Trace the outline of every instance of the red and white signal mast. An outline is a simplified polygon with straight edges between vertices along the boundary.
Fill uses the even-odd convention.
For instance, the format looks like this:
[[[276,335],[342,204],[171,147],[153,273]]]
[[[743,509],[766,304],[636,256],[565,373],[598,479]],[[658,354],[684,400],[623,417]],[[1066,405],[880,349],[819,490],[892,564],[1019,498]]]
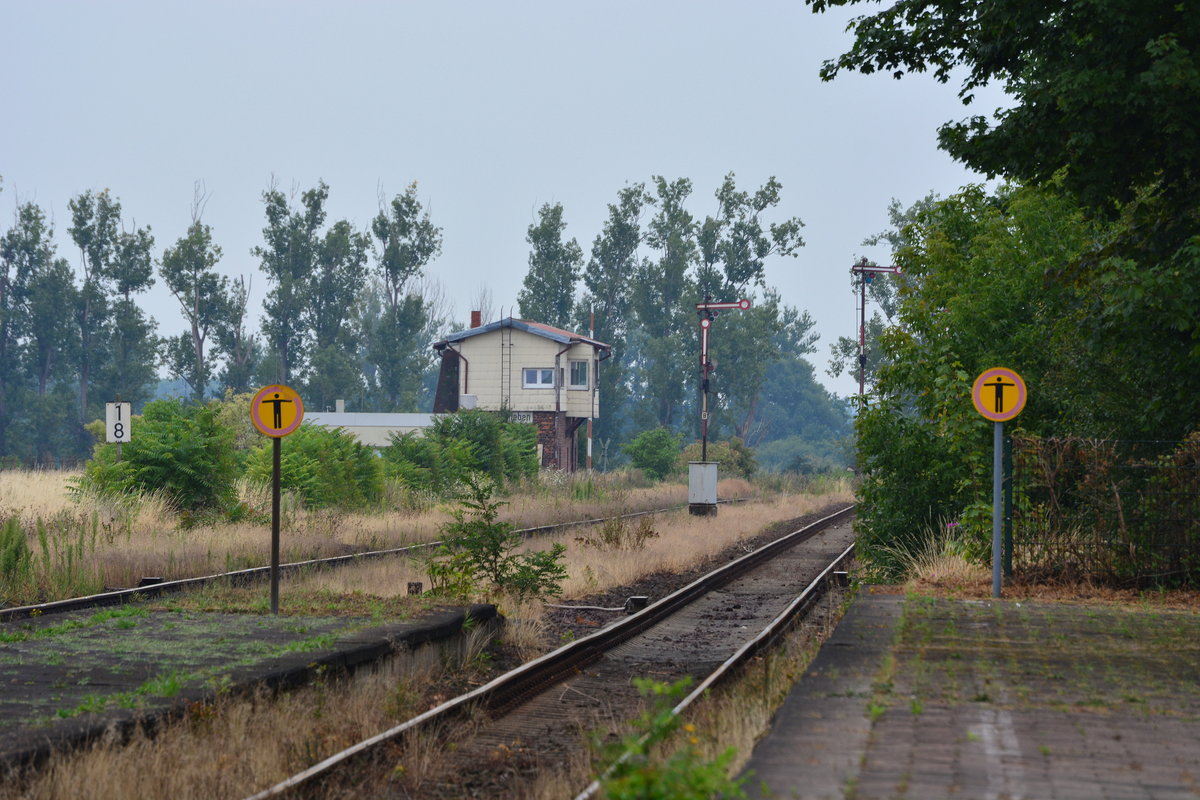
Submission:
[[[701,342],[700,368],[702,395],[701,431],[702,435],[702,447],[701,462],[689,462],[689,512],[695,515],[715,515],[717,510],[717,464],[707,461],[707,437],[709,413],[708,407],[709,377],[715,370],[715,365],[709,357],[708,347],[709,335],[713,320],[724,310],[748,310],[751,304],[749,299],[725,302],[715,302],[706,296],[705,301],[695,306],[700,316]]]
[[[858,276],[859,287],[860,291],[857,306],[860,315],[859,338],[859,389],[860,407],[865,401],[865,374],[867,358],[866,353],[865,330],[865,315],[866,287],[873,282],[876,274],[901,274],[900,266],[879,266],[870,264],[864,256],[851,267],[851,272]]]
[[[714,302],[706,297],[705,302],[696,304],[696,309],[700,313],[701,343],[700,365],[701,383],[703,393],[701,422],[702,442],[702,461],[707,461],[708,396],[709,390],[709,375],[716,370],[708,355],[708,339],[712,321],[724,310],[748,310],[751,304],[749,299],[725,302]]]

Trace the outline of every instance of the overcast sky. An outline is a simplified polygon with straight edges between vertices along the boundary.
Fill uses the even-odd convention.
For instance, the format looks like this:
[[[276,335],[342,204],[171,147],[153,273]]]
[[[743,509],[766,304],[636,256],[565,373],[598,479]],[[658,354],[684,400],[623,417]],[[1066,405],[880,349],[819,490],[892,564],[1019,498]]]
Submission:
[[[507,314],[527,269],[526,231],[542,203],[563,203],[568,236],[577,238],[586,254],[620,188],[658,175],[691,178],[695,187],[691,211],[698,217],[715,212],[713,193],[726,173],[735,172],[739,188],[753,190],[773,175],[784,185],[778,218],[799,216],[806,224],[800,257],[770,262],[766,277],[789,304],[811,312],[822,338],[813,360],[825,385],[843,396],[857,390],[851,379],[825,376],[830,342],[857,329],[848,269],[859,255],[888,261],[885,250],[862,247],[862,239],[885,228],[890,198],[909,204],[932,191],[944,196],[977,179],[935,148],[935,128],[943,121],[991,111],[1001,98],[995,94],[964,110],[954,87],[927,78],[845,75],[823,84],[817,74],[821,62],[846,50],[848,12],[814,16],[801,2],[382,2],[213,2],[80,2],[0,0],[0,230],[8,229],[16,202],[36,201],[55,219],[60,253],[78,266],[78,253],[67,237],[68,199],[88,189],[110,189],[123,205],[126,222],[152,226],[158,255],[186,230],[196,180],[210,193],[204,216],[225,254],[218,268],[231,275],[254,273],[252,304],[258,309],[268,286],[249,250],[261,242],[263,192],[273,178],[284,191],[310,189],[321,178],[330,186],[329,215],[365,228],[383,191],[389,198],[417,180],[420,198],[444,233],[444,252],[430,268],[465,326],[472,301],[485,286]],[[145,301],[163,336],[184,329],[175,302],[159,283]]]

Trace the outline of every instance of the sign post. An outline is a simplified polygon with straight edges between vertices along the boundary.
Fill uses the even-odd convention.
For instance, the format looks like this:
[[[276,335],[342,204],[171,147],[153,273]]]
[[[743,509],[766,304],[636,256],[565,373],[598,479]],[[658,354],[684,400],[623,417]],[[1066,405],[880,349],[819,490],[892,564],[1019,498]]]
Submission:
[[[281,439],[298,428],[304,417],[303,402],[296,391],[284,385],[274,384],[260,389],[251,402],[250,409],[251,421],[260,432],[273,439],[272,504],[272,531],[270,577],[271,589],[270,606],[272,614],[279,614],[280,505]]]
[[[1027,399],[1027,390],[1025,382],[1014,370],[998,367],[986,370],[977,377],[972,388],[973,405],[980,414],[994,423],[993,447],[993,539],[992,543],[993,597],[1001,597],[1002,554],[1003,460],[1003,423],[1014,418],[1023,410]]]

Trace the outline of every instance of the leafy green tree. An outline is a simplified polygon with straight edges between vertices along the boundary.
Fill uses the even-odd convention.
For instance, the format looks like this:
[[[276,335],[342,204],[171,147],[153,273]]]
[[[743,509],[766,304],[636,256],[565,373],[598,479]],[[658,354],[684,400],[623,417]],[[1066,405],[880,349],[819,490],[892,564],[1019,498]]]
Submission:
[[[241,469],[235,452],[233,431],[219,422],[219,404],[196,405],[177,400],[157,400],[146,404],[142,413],[132,420],[133,439],[124,445],[121,459],[117,460],[117,445],[108,443],[97,444],[80,483],[81,489],[104,493],[161,493],[182,516],[186,525],[198,516],[231,509],[236,498],[235,483]]]
[[[759,423],[764,404],[763,394],[768,378],[784,365],[813,352],[817,335],[812,330],[815,324],[809,314],[783,304],[777,291],[769,289],[748,310],[732,313],[713,325],[719,332],[710,336],[710,360],[720,368],[710,376],[710,389],[715,392],[715,405],[709,404],[718,428],[730,427],[733,435],[754,445],[762,441],[766,432]]]
[[[634,467],[641,469],[652,480],[662,480],[674,470],[682,439],[682,433],[673,433],[668,429],[661,427],[655,429],[644,431],[622,446],[622,450],[629,456]]]
[[[257,370],[260,357],[258,337],[248,329],[247,314],[251,280],[243,275],[230,282],[225,296],[224,311],[214,331],[217,344],[223,355],[224,363],[218,378],[223,392],[243,393],[250,390],[252,380]]]
[[[981,86],[1000,85],[1013,100],[1011,107],[995,112],[994,121],[982,115],[941,126],[939,140],[948,153],[979,172],[1044,184],[1062,171],[1062,184],[1087,207],[1112,215],[1119,204],[1134,200],[1142,188],[1154,185],[1177,204],[1194,208],[1200,191],[1200,141],[1192,121],[1200,94],[1200,17],[1175,0],[1060,0],[1049,4],[1032,0],[902,0],[854,21],[855,42],[849,51],[823,65],[821,76],[828,81],[843,70],[888,72],[899,78],[906,72],[930,72],[942,83],[962,75],[959,96],[968,104]],[[857,4],[862,0],[805,0],[816,11]]]
[[[645,242],[658,257],[643,260],[634,279],[632,307],[637,329],[630,334],[632,381],[640,398],[632,413],[634,426],[644,428],[658,426],[676,428],[681,425],[687,386],[694,376],[699,352],[696,343],[696,321],[693,311],[697,292],[689,272],[697,260],[696,223],[685,205],[692,192],[692,182],[684,177],[670,182],[660,176],[654,176],[654,200],[657,210],[647,227]]]
[[[316,408],[332,407],[337,398],[361,392],[363,382],[359,356],[362,340],[361,330],[355,323],[357,316],[354,312],[366,274],[369,240],[366,235],[355,231],[346,220],[334,222],[321,240],[317,252],[316,268],[307,293],[308,305],[307,317],[313,332],[314,350],[310,365],[310,375],[306,385],[308,395]]]
[[[1031,432],[1110,436],[1133,433],[1144,417],[1125,396],[1141,379],[1118,374],[1113,356],[1092,352],[1085,336],[1087,307],[1081,300],[1091,291],[1044,280],[1055,266],[1072,262],[1104,236],[1071,199],[1053,188],[1003,188],[992,196],[976,186],[916,212],[900,232],[901,243],[894,256],[906,275],[895,324],[880,339],[886,354],[872,401],[857,417],[858,463],[861,474],[859,528],[868,557],[887,572],[897,569],[896,552],[915,546],[924,527],[951,520],[973,522],[982,542],[990,495],[991,430],[968,403],[973,377],[998,363],[1018,370],[1032,389],[1018,426]]]
[[[624,188],[618,194],[617,203],[608,205],[609,214],[602,231],[593,241],[590,258],[582,275],[585,291],[575,311],[576,329],[583,331],[591,329],[596,340],[612,345],[611,355],[604,363],[604,412],[596,424],[595,436],[606,439],[619,432],[629,398],[627,337],[632,320],[633,283],[639,263],[638,252],[643,238],[640,219],[644,208],[652,199],[641,182]]]
[[[1200,138],[1191,122],[1200,94],[1200,17],[1175,0],[1064,0],[1051,4],[1019,0],[902,1],[856,21],[852,50],[825,64],[821,75],[830,80],[843,69],[872,72],[932,71],[940,81],[961,75],[960,97],[970,103],[977,88],[990,83],[1003,87],[1013,99],[1011,107],[942,126],[938,139],[947,152],[978,171],[1066,192],[1086,217],[1118,223],[1092,249],[1050,269],[1052,282],[1093,289],[1076,299],[1090,306],[1090,318],[1084,328],[1092,355],[1102,363],[1121,362],[1117,375],[1138,369],[1148,390],[1147,415],[1158,422],[1157,436],[1175,435],[1182,420],[1194,418],[1196,386],[1189,381],[1200,346],[1200,285],[1180,278],[1200,271],[1200,241],[1196,234],[1200,210]],[[816,11],[861,0],[808,0]]]
[[[25,349],[27,378],[35,396],[22,399],[31,445],[31,457],[39,463],[50,465],[55,463],[55,455],[73,454],[78,443],[75,435],[75,392],[71,385],[75,360],[74,319],[63,310],[76,308],[77,293],[73,271],[65,259],[55,258],[29,277],[28,314],[29,326]]]
[[[765,261],[772,256],[795,256],[804,243],[799,233],[804,224],[796,217],[764,225],[762,215],[779,204],[782,186],[773,176],[754,193],[737,190],[733,172],[726,175],[716,194],[718,208],[715,216],[708,216],[700,226],[697,240],[700,258],[697,274],[698,290],[703,297],[732,300],[751,285],[764,286]]]
[[[87,421],[89,413],[89,389],[93,380],[93,371],[103,363],[102,338],[109,310],[107,294],[102,283],[115,251],[121,204],[110,196],[107,190],[94,195],[90,190],[70,200],[68,204],[72,217],[72,224],[68,231],[81,253],[82,280],[77,293],[74,311],[78,345],[75,351],[77,359],[76,372],[78,383],[78,418],[80,425]],[[80,428],[80,437],[85,436]]]
[[[134,297],[152,287],[154,270],[152,251],[155,242],[149,228],[136,228],[132,231],[122,231],[116,238],[113,256],[102,273],[110,293],[110,321],[108,329],[108,355],[101,370],[98,384],[105,392],[104,400],[120,398],[138,406],[151,395],[151,388],[157,381],[156,367],[159,360],[159,341],[156,335],[156,322],[144,312]]]
[[[311,339],[310,321],[307,317],[309,291],[314,280],[320,244],[318,233],[326,218],[324,206],[330,189],[322,180],[316,188],[303,192],[300,197],[300,208],[293,212],[285,195],[273,186],[263,193],[267,224],[263,231],[264,245],[255,247],[251,252],[261,260],[260,266],[272,287],[264,302],[263,334],[268,348],[274,356],[276,370],[274,375],[260,377],[289,384],[306,375]]]
[[[582,250],[575,239],[563,242],[565,226],[562,203],[546,204],[538,211],[538,223],[529,226],[526,239],[531,246],[529,268],[517,297],[522,318],[544,323],[564,329],[571,324],[574,305],[575,288],[583,262]]]
[[[32,285],[38,274],[48,268],[53,258],[52,232],[41,209],[32,203],[24,203],[17,208],[13,225],[0,239],[0,457],[10,454],[9,430],[17,414],[25,381],[20,356],[21,347],[30,329],[29,308]]]
[[[376,240],[376,264],[374,272],[379,281],[383,300],[381,312],[367,330],[367,358],[373,370],[371,382],[384,411],[415,410],[421,386],[421,376],[433,358],[422,335],[429,322],[431,308],[414,288],[414,281],[421,277],[426,266],[442,252],[442,229],[434,225],[416,195],[417,185],[414,181],[403,194],[394,197],[388,209],[381,209],[372,222],[371,230]]]
[[[229,308],[228,278],[216,272],[215,267],[222,255],[221,248],[213,243],[211,228],[200,221],[198,205],[187,233],[164,251],[160,267],[160,274],[178,303],[190,330],[166,341],[167,348],[166,361],[172,375],[186,381],[196,402],[202,400],[214,375],[216,356],[207,346],[214,330],[223,324]]]
[[[754,450],[746,446],[740,438],[734,437],[723,441],[710,441],[708,445],[708,461],[720,462],[721,474],[749,479],[757,472],[758,466]],[[703,453],[702,443],[697,441],[690,444],[677,455],[675,469],[686,472],[689,462],[700,461]]]
[[[812,364],[803,358],[784,353],[771,368],[764,383],[756,424],[750,432],[753,436],[752,442],[764,468],[778,471],[787,464],[782,453],[800,448],[822,463],[844,467],[849,465],[847,454],[853,432],[848,403],[829,393],[816,379]],[[789,445],[771,445],[781,441],[791,441]]]

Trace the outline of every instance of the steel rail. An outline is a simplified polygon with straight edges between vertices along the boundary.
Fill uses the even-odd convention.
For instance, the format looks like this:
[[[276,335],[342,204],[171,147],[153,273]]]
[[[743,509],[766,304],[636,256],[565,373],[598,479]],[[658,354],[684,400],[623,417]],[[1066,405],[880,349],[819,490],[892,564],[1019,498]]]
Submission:
[[[713,671],[671,710],[672,716],[679,717],[697,700],[713,687],[722,683],[750,659],[769,648],[793,626],[799,616],[803,613],[826,592],[834,574],[853,557],[856,546],[852,544],[838,556],[781,612],[765,627]],[[616,768],[630,758],[630,751],[626,751],[618,760],[574,798],[574,800],[591,800],[601,788],[603,782]],[[642,745],[647,740],[643,736]]]
[[[493,709],[506,706],[520,700],[540,686],[555,682],[602,656],[605,652],[658,623],[698,597],[722,585],[830,526],[852,515],[855,506],[851,505],[809,524],[722,566],[641,610],[588,636],[578,639],[502,675],[485,684],[331,756],[265,790],[249,796],[246,800],[262,800],[281,796],[402,735],[434,720],[478,706]]]
[[[261,566],[203,576],[164,581],[143,586],[120,589],[79,597],[28,605],[0,608],[0,623],[15,621],[44,614],[54,614],[135,602],[168,594],[198,589],[224,581],[239,585],[269,579],[270,566]],[[408,554],[441,546],[441,540],[398,547],[280,564],[281,575],[290,575],[308,569],[336,568],[349,565],[359,561]],[[684,510],[686,505],[677,506],[585,520],[578,520],[520,529],[515,532],[527,538],[544,535],[560,530],[591,525],[598,525],[613,520],[635,518]],[[745,502],[746,498],[737,498],[718,502],[725,503]]]

